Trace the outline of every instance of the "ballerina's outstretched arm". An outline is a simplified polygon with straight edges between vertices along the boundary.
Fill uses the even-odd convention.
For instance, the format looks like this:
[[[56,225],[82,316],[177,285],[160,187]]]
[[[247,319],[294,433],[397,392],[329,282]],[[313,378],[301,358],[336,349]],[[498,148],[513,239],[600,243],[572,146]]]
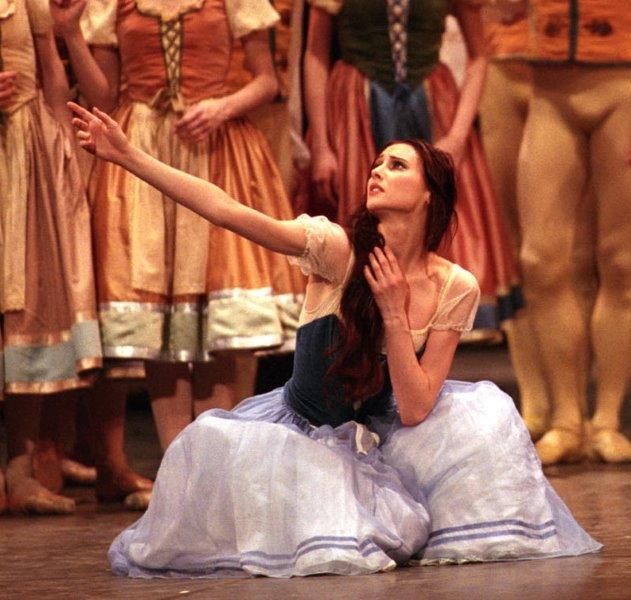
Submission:
[[[68,105],[75,115],[72,122],[75,129],[79,145],[99,158],[116,163],[159,190],[165,195],[193,211],[215,225],[228,229],[269,249],[283,254],[297,256],[303,254],[306,244],[306,235],[303,225],[295,221],[285,221],[277,220],[242,204],[232,198],[216,185],[173,168],[154,158],[131,144],[117,122],[96,107],[91,112],[71,101]]]

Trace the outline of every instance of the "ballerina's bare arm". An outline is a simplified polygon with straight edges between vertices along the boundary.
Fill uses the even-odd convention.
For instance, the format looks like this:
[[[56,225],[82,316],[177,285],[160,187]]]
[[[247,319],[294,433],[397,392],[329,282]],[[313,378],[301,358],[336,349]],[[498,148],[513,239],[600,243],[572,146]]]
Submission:
[[[283,254],[297,256],[303,254],[306,244],[306,236],[303,225],[296,221],[280,221],[239,203],[215,185],[166,165],[132,145],[116,122],[105,113],[96,108],[91,112],[72,102],[68,105],[76,116],[73,121],[79,145],[99,157],[116,163],[150,184],[167,196],[198,214],[215,225],[228,229],[269,249]]]
[[[393,252],[386,246],[383,251],[377,247],[370,255],[370,266],[366,266],[364,273],[383,318],[386,350],[390,377],[401,421],[404,426],[415,426],[427,417],[435,404],[439,392],[448,374],[460,336],[459,331],[431,331],[429,335],[424,353],[420,360],[417,358],[408,318],[408,308],[410,304],[410,288]]]

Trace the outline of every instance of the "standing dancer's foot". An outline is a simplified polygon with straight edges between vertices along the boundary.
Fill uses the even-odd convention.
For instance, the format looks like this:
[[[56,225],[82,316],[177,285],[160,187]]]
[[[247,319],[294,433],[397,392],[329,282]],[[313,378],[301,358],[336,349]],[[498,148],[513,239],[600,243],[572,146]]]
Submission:
[[[32,514],[72,514],[76,508],[74,500],[54,493],[48,490],[32,476],[32,456],[28,453],[9,460],[6,476],[8,508],[11,513]]]
[[[119,502],[123,501],[132,494],[139,492],[150,492],[153,486],[152,481],[134,472],[128,466],[120,467],[97,466],[97,478],[95,488],[96,495],[99,502]]]
[[[618,463],[631,462],[631,443],[623,433],[614,429],[604,428],[590,430],[588,442],[590,458],[603,461],[609,463]]]
[[[125,499],[123,503],[126,509],[137,511],[143,511],[147,509],[151,498],[152,492],[150,489],[145,491],[139,491],[128,495]]]
[[[97,472],[96,467],[88,466],[70,458],[63,458],[61,461],[61,471],[63,476],[66,481],[76,484],[90,486],[95,484],[97,479]]]
[[[582,434],[570,429],[560,428],[552,428],[537,442],[535,446],[540,459],[543,465],[551,465],[559,463],[573,463],[581,461],[585,457],[584,448],[584,440]]]

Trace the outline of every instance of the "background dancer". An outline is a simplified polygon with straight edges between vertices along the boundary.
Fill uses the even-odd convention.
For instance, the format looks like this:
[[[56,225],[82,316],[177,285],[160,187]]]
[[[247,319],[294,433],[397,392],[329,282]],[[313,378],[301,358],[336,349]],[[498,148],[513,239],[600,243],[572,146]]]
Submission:
[[[69,112],[65,104],[69,97],[68,84],[55,44],[48,3],[42,0],[5,0],[0,3],[0,179],[2,183],[0,225],[0,297],[2,352],[0,381],[5,395],[4,412],[6,419],[9,463],[7,469],[8,505],[13,512],[68,513],[74,510],[74,500],[59,495],[66,476],[77,474],[76,464],[64,462],[58,436],[74,418],[75,389],[90,385],[102,358],[95,304],[88,203],[75,153]],[[110,444],[106,420],[94,421],[104,445]],[[0,481],[0,511],[3,505],[4,483]],[[95,414],[105,407],[94,406]]]
[[[207,222],[114,165],[97,161],[91,179],[99,309],[105,352],[112,376],[101,392],[123,403],[127,386],[118,381],[146,375],[161,446],[164,450],[187,423],[209,406],[229,408],[252,391],[257,363],[250,350],[277,346],[294,336],[303,282],[280,258],[225,230],[211,227]],[[188,0],[176,4],[149,0],[73,1],[57,4],[53,11],[59,32],[64,36],[82,94],[89,103],[105,107],[119,119],[128,134],[146,151],[181,169],[224,186],[247,205],[282,219],[293,217],[279,174],[264,138],[243,115],[274,97],[277,87],[266,31],[279,17],[266,0],[244,3],[233,0]],[[240,38],[253,79],[242,88],[229,94],[225,84],[235,38]],[[147,497],[141,494],[134,499],[146,503]]]

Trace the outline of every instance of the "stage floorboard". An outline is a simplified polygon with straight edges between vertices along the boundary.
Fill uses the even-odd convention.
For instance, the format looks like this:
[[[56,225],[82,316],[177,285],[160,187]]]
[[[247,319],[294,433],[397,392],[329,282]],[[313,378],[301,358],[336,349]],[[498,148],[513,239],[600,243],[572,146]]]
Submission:
[[[606,546],[600,554],[574,558],[432,567],[405,567],[389,573],[355,577],[323,576],[277,580],[262,578],[232,580],[186,579],[133,580],[112,575],[106,561],[107,547],[115,535],[138,517],[138,513],[123,512],[118,506],[96,506],[91,488],[70,488],[65,491],[78,500],[77,514],[61,517],[34,517],[0,516],[0,597],[16,599],[45,598],[58,599],[110,598],[143,599],[209,598],[222,600],[249,599],[371,599],[422,600],[426,598],[505,599],[519,598],[617,600],[631,599],[631,465],[618,466],[586,464],[550,468],[545,471],[554,487],[586,530]],[[452,377],[470,380],[491,379],[514,396],[515,383],[505,350],[501,348],[481,349],[460,350],[452,373]],[[154,475],[159,461],[159,450],[150,412],[141,407],[130,411],[127,435],[129,453],[136,468],[147,475]],[[626,433],[631,434],[631,408],[628,397],[623,417]]]

